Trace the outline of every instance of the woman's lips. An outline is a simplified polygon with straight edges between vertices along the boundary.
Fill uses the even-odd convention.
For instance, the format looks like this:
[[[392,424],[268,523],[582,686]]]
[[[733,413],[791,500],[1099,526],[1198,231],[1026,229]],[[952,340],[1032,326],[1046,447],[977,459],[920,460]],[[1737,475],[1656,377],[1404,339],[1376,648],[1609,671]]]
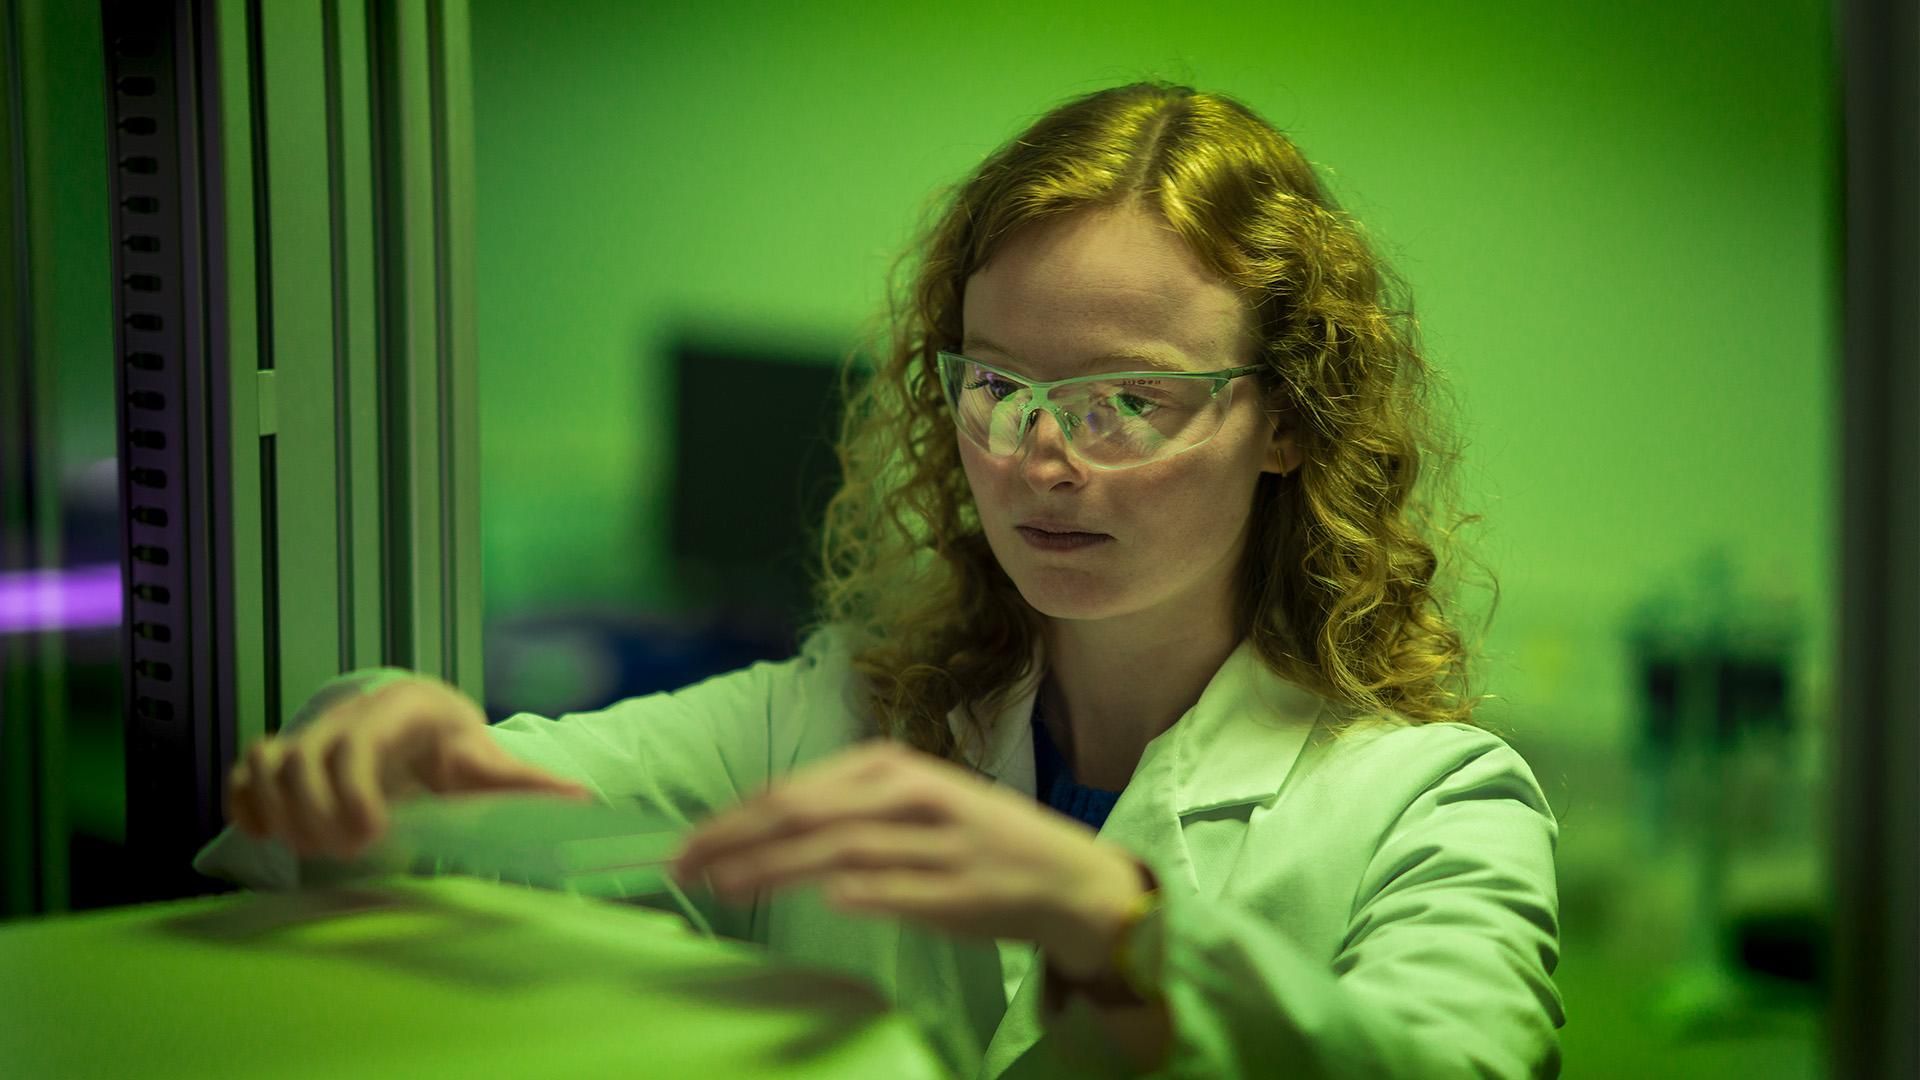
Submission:
[[[1071,533],[1052,533],[1024,526],[1016,526],[1017,531],[1031,546],[1048,551],[1074,551],[1099,545],[1112,540],[1111,535],[1075,532]]]

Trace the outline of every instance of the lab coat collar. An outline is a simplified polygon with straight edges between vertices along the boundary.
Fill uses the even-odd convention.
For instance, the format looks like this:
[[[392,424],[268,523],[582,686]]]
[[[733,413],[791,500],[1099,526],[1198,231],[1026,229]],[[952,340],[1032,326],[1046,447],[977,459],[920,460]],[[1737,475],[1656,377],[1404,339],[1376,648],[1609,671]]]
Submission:
[[[1208,682],[1196,704],[1147,745],[1133,776],[1163,778],[1171,789],[1164,793],[1174,813],[1183,816],[1211,809],[1264,801],[1276,794],[1326,704],[1323,698],[1278,676],[1267,667],[1250,640],[1243,640]],[[1033,796],[1036,792],[1034,752],[1030,720],[1045,666],[1043,644],[1036,642],[1034,664],[1009,704],[995,716],[976,766],[999,782]],[[947,719],[960,745],[968,745],[962,709],[954,709]],[[1164,754],[1172,755],[1169,768],[1148,770],[1148,763]]]

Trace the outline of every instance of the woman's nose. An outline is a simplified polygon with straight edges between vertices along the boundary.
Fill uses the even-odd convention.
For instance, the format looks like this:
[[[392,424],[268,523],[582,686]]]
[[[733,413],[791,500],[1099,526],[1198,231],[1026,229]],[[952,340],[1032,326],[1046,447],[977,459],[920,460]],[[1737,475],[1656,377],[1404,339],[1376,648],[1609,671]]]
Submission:
[[[1058,419],[1050,411],[1042,410],[1034,418],[1020,448],[1022,470],[1030,479],[1049,485],[1063,478],[1061,474],[1077,477],[1085,467],[1070,452],[1065,434]]]

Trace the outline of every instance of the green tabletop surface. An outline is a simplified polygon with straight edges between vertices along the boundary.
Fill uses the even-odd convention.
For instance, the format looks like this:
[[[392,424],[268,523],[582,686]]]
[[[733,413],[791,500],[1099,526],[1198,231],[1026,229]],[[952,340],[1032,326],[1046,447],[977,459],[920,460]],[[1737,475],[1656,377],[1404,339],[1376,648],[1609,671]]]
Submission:
[[[464,878],[391,876],[340,887],[285,893],[241,893],[0,924],[0,1077],[498,1077],[519,1076],[919,1078],[947,1075],[916,1029],[869,985],[848,976],[792,966],[751,945],[697,936],[678,915],[581,896]]]

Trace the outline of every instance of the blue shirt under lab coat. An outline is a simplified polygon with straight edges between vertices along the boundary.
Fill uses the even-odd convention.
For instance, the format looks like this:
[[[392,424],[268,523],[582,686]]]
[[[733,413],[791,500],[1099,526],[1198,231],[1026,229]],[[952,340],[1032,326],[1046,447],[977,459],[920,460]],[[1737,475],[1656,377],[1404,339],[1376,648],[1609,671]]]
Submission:
[[[1190,1077],[1530,1077],[1558,1075],[1562,1003],[1550,977],[1558,960],[1557,823],[1529,767],[1501,738],[1470,725],[1368,718],[1337,728],[1328,702],[1274,675],[1244,642],[1217,671],[1194,706],[1149,744],[1098,833],[1149,863],[1162,885],[1165,948],[1161,978],[1174,1038],[1162,1075]],[[691,825],[784,774],[869,736],[849,659],[836,633],[822,632],[789,661],[757,664],[686,688],[553,719],[520,713],[489,729],[508,752],[614,800],[640,800],[677,825]],[[1083,1002],[1050,1014],[1041,991],[1044,969],[1025,942],[954,939],[902,919],[834,913],[812,888],[794,888],[702,911],[717,932],[869,980],[914,1019],[959,1077],[1057,1076],[1069,1061],[1121,1066]],[[1001,784],[1036,795],[1033,713],[1039,664],[968,758]],[[301,873],[279,845],[260,845],[229,828],[195,859],[199,869],[258,887],[287,887]],[[378,668],[336,678],[302,709],[303,720],[337,697],[405,673]]]

